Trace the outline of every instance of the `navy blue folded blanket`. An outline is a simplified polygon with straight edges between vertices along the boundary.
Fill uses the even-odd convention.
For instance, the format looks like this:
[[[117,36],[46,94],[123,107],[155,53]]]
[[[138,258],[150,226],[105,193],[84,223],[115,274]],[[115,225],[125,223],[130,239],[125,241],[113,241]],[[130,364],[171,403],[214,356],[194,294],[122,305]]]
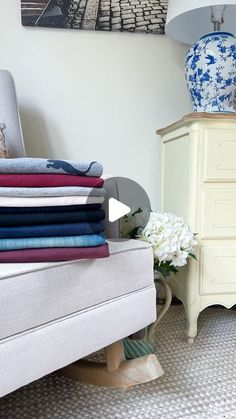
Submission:
[[[86,222],[99,222],[105,218],[105,214],[104,210],[100,209],[91,211],[69,211],[65,212],[57,211],[58,207],[54,207],[54,212],[46,212],[24,213],[10,213],[0,214],[0,226],[6,227],[9,226],[30,226],[45,224],[54,224]]]
[[[104,231],[104,226],[102,222],[80,222],[78,223],[56,224],[51,224],[28,226],[0,227],[0,239],[5,238],[19,238],[42,237],[72,236],[83,235],[98,234]]]
[[[51,213],[58,212],[67,212],[78,211],[82,211],[87,210],[85,211],[97,210],[101,209],[102,204],[84,204],[80,205],[57,206],[43,207],[1,207],[0,205],[0,214],[8,214],[37,213],[41,212],[46,213]]]

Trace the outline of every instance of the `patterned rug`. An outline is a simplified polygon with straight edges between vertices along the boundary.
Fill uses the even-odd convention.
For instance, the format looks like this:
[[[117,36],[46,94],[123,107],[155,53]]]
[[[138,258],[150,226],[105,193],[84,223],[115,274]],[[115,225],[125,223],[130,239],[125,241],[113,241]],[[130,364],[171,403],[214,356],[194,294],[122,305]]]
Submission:
[[[185,331],[186,323],[182,306],[172,306],[168,313],[158,328],[158,356],[166,374],[157,381],[135,387],[127,392],[80,384],[55,373],[29,385],[5,397],[0,400],[0,419],[124,419],[163,419],[186,418],[201,419],[205,418],[224,419],[236,418],[236,311],[219,308],[208,308],[199,316],[199,334],[194,346],[187,345],[185,338]]]

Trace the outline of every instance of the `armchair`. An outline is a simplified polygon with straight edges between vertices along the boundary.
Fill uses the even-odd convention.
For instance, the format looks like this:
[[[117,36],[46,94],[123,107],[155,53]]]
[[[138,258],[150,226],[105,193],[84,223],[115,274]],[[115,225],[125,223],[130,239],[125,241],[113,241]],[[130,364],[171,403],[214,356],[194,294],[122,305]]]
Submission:
[[[72,377],[92,383],[108,385],[115,387],[132,385],[156,378],[162,374],[162,369],[155,355],[131,361],[125,361],[121,339],[153,322],[156,316],[155,288],[153,278],[153,267],[152,252],[149,246],[142,242],[133,240],[124,241],[110,240],[110,257],[105,259],[47,263],[19,263],[0,264],[0,397],[45,375],[72,364],[63,371]],[[0,70],[0,122],[4,123],[7,146],[11,157],[20,157],[25,156],[24,146],[13,81],[9,72]],[[74,362],[102,348],[106,348],[107,366],[90,364],[83,362]],[[117,238],[119,233],[117,223],[106,222],[106,233],[108,237]],[[106,180],[108,196],[117,197],[117,185],[110,180]]]

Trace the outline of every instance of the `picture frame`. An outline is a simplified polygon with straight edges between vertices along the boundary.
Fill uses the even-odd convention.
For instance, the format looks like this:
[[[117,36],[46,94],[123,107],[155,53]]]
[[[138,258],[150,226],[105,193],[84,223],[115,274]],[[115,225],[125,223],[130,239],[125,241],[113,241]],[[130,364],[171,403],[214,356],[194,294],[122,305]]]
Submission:
[[[21,4],[22,22],[23,26],[43,27],[73,29],[89,30],[114,31],[140,33],[164,34],[168,0],[21,0]]]

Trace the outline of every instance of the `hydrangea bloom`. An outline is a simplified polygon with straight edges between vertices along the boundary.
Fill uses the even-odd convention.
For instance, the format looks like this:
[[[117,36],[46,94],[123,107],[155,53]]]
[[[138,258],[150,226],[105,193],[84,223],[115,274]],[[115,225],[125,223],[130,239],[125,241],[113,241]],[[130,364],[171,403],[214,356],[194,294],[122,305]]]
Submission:
[[[138,237],[138,238],[151,244],[153,250],[154,258],[159,260],[159,264],[170,261],[170,265],[177,267],[183,266],[187,263],[187,259],[189,255],[193,250],[194,247],[197,243],[192,232],[191,231],[189,226],[184,222],[183,218],[175,216],[174,214],[168,213],[157,213],[151,212],[149,220],[147,224]]]
[[[130,214],[121,220],[121,235],[124,239],[126,237],[139,239],[147,242],[151,244],[153,250],[154,262],[154,269],[160,272],[164,277],[168,277],[172,272],[176,273],[178,267],[186,265],[189,256],[195,257],[192,252],[197,243],[189,226],[184,221],[182,218],[170,213],[155,213],[148,210],[143,210],[140,208],[137,210],[132,210]]]

